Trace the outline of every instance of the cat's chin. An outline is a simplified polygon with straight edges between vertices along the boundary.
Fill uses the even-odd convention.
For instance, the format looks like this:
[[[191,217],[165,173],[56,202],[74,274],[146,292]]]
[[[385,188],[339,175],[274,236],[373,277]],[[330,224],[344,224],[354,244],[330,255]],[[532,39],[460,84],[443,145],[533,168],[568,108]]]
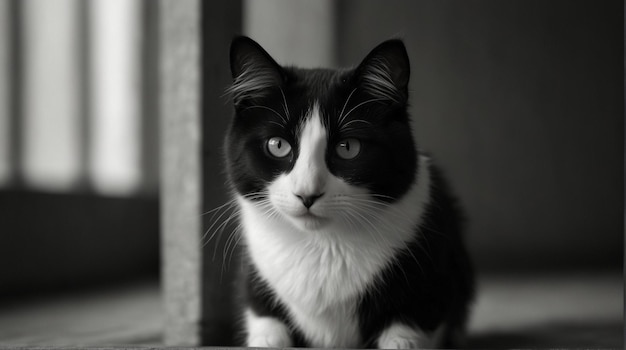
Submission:
[[[294,215],[290,216],[292,223],[301,229],[311,231],[316,231],[321,229],[328,225],[330,219],[315,215],[309,212],[298,215]]]

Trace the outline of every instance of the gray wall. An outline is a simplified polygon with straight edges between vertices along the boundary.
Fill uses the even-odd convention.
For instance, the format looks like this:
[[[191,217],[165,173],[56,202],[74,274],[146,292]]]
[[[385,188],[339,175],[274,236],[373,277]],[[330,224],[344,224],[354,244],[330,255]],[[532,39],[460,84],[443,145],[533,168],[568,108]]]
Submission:
[[[348,0],[340,3],[337,16],[339,64],[356,65],[372,47],[382,40],[397,36],[405,39],[412,62],[412,112],[419,145],[433,155],[446,172],[466,209],[468,219],[468,239],[472,254],[479,268],[507,270],[528,267],[540,269],[622,267],[623,226],[623,3],[619,1],[379,1]]]

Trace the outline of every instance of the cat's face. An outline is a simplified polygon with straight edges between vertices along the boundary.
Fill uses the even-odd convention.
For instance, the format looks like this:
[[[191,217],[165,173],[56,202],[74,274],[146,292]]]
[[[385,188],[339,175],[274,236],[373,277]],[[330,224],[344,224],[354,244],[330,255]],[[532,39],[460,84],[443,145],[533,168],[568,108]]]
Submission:
[[[409,66],[405,49],[401,41],[388,41],[375,48],[357,68],[349,70],[312,70],[281,67],[257,44],[250,39],[242,37],[234,40],[231,49],[231,66],[234,82],[229,91],[234,99],[235,113],[225,144],[228,176],[236,192],[247,199],[267,208],[268,215],[277,215],[304,230],[315,230],[332,225],[350,225],[367,220],[367,216],[402,197],[415,180],[417,154],[411,133],[407,111],[407,90]]]

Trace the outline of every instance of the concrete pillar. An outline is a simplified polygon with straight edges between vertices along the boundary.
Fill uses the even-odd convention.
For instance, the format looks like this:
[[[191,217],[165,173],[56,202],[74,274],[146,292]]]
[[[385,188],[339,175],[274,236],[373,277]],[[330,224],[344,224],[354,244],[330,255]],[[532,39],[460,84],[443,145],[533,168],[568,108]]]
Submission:
[[[200,15],[200,0],[179,1],[163,0],[160,4],[159,37],[160,82],[161,178],[161,213],[162,287],[164,302],[164,341],[166,345],[192,346],[200,344],[201,298],[201,222],[200,213],[202,200],[201,165],[200,152],[201,148],[200,117],[201,112]]]
[[[167,345],[232,345],[236,318],[232,308],[233,298],[233,269],[223,265],[222,255],[227,239],[215,239],[207,242],[203,236],[212,223],[209,215],[202,215],[228,200],[224,184],[221,146],[225,130],[232,113],[231,107],[223,96],[224,90],[231,81],[228,57],[230,41],[241,28],[241,6],[239,1],[210,2],[161,0],[159,4],[159,27],[161,160],[162,280],[166,315],[165,320],[164,340]]]

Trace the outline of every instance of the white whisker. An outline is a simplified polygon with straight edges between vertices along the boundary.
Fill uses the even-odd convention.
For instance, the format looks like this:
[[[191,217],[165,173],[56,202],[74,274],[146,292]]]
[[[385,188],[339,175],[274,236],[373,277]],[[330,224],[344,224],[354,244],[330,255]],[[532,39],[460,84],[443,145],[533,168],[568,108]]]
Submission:
[[[344,131],[350,124],[355,123],[361,123],[366,124],[371,126],[372,124],[373,123],[360,119],[354,119],[356,120],[352,120],[346,123],[341,125],[340,130],[340,131]]]
[[[246,107],[246,111],[247,109],[258,108],[268,110],[272,112],[280,118],[284,124],[287,124],[287,119],[281,114],[272,108],[266,106],[258,105],[254,105],[252,106]]]
[[[340,113],[338,120],[338,124],[341,124],[343,120],[343,114],[347,105],[353,94],[357,89],[358,88],[354,88],[350,93],[347,98]]]
[[[284,92],[282,88],[279,88],[282,96],[284,105],[283,106],[287,120],[291,119],[290,118],[290,116],[286,99]]]
[[[226,204],[228,204],[229,205],[225,207],[225,205],[218,207],[219,210],[215,212],[211,218],[212,223],[209,227],[205,232],[201,238],[201,241],[205,239],[210,232],[212,232],[210,236],[204,245],[205,245],[212,240],[215,235],[218,231],[217,229],[213,231],[213,229],[218,222],[220,222],[220,219],[226,215],[229,211],[233,209],[234,205],[232,201]],[[218,219],[213,219],[216,214],[220,212],[220,210],[224,210],[221,213],[217,218]],[[229,214],[229,216],[231,215],[233,214]]]
[[[373,99],[367,100],[358,104],[345,114],[341,120],[340,119],[339,125],[354,111],[358,108],[366,104],[373,102],[384,101],[385,99],[380,98],[377,98]]]

